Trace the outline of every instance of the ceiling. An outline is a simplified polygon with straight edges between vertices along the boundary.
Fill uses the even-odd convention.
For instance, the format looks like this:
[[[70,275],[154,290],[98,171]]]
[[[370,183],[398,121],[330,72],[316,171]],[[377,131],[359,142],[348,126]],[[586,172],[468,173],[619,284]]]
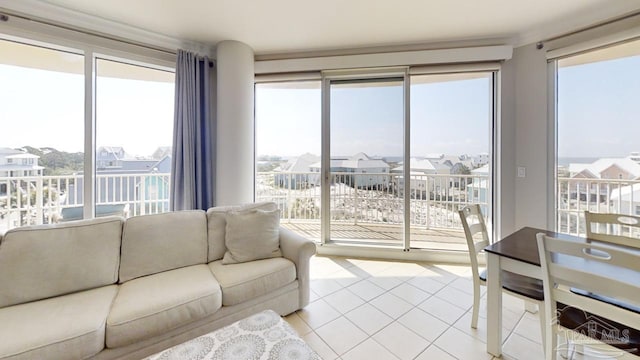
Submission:
[[[395,0],[169,0],[30,0],[60,7],[174,38],[210,45],[223,40],[238,40],[251,46],[258,55],[405,45],[412,45],[487,39],[498,39],[516,46],[534,42],[639,10],[640,0]]]

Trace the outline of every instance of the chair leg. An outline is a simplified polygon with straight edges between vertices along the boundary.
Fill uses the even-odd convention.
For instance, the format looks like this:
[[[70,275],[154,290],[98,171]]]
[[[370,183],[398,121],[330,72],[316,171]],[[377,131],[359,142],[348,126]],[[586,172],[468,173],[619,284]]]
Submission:
[[[476,329],[477,329],[478,317],[479,317],[480,297],[481,293],[480,290],[480,286],[479,281],[478,281],[474,279],[473,286],[474,287],[473,294],[474,298],[473,302],[472,315],[472,319],[471,328]]]
[[[553,328],[549,329],[551,333],[551,337],[547,337],[547,341],[551,341],[549,345],[547,345],[550,352],[550,360],[556,360],[557,358],[557,343],[558,345],[557,338],[557,333],[556,328],[552,327]]]
[[[559,346],[558,352],[560,352],[560,355],[562,359],[569,359],[569,349],[570,345],[568,341],[568,339],[566,335],[567,330],[563,330],[557,332],[558,344],[558,348]],[[559,326],[557,325],[552,325],[555,326]]]
[[[547,349],[545,345],[547,341],[547,334],[546,334],[549,329],[547,326],[547,321],[546,317],[544,304],[539,304],[541,305],[537,306],[539,315],[539,321],[540,325],[541,335],[543,349],[546,353]],[[525,302],[525,304],[534,304],[531,302]]]
[[[540,322],[542,338],[542,343],[545,355],[545,359],[550,360],[557,360],[558,341],[557,324],[553,324],[553,320],[547,313],[548,310],[543,303],[540,303],[538,307],[539,311]]]

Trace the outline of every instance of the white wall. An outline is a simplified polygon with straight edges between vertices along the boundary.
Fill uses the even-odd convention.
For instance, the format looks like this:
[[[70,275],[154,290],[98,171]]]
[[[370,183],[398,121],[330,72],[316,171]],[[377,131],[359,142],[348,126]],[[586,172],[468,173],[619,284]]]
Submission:
[[[503,237],[525,226],[548,228],[547,220],[548,206],[548,191],[554,191],[547,188],[548,177],[554,174],[548,174],[547,155],[553,149],[548,149],[547,114],[547,63],[545,50],[538,50],[534,43],[514,49],[513,58],[505,62],[502,69],[501,108],[500,150],[501,162],[500,192],[497,200],[500,205],[499,237]],[[526,178],[517,177],[517,167],[526,167]]]
[[[496,186],[497,194],[496,204],[499,208],[494,212],[497,219],[494,220],[498,237],[503,237],[517,230],[515,227],[515,178],[516,170],[515,166],[516,160],[516,120],[515,103],[516,95],[515,72],[515,60],[508,60],[503,63],[500,74],[499,105],[500,117],[496,139],[497,145],[496,153],[500,171]]]

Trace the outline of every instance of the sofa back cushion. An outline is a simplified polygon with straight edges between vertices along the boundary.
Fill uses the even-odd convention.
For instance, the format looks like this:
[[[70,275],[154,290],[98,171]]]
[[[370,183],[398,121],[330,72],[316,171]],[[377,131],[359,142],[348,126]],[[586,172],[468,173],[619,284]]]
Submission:
[[[118,217],[106,217],[94,219],[74,221],[62,224],[31,226],[12,229],[5,234],[0,245],[0,307],[8,306],[117,283],[118,275],[123,219]]]
[[[226,216],[228,212],[233,211],[237,212],[255,210],[273,211],[277,209],[277,205],[272,202],[260,202],[256,203],[233,206],[224,206],[214,207],[207,210],[208,236],[208,262],[219,260],[223,258],[227,249],[225,244],[226,226]]]
[[[194,265],[207,263],[207,222],[205,212],[200,210],[192,211],[178,211],[153,215],[138,216],[127,219],[123,228],[121,261],[120,268],[120,283],[136,278],[169,270]]]

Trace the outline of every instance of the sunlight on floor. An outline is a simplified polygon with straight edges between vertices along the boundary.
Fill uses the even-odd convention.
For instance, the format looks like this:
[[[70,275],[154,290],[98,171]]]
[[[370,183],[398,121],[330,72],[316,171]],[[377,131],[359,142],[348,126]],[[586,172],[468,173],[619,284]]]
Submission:
[[[472,288],[471,271],[468,266],[358,259],[315,256],[311,259],[311,303],[303,309],[285,318],[313,348],[326,360],[337,359],[426,359],[437,360],[458,359],[462,360],[493,359],[486,351],[486,301],[483,290],[478,329],[471,329]],[[544,358],[537,314],[525,312],[523,302],[519,299],[504,294],[503,325],[503,359],[524,360],[539,360]],[[595,349],[587,349],[587,356],[575,355],[573,359],[603,359]]]

